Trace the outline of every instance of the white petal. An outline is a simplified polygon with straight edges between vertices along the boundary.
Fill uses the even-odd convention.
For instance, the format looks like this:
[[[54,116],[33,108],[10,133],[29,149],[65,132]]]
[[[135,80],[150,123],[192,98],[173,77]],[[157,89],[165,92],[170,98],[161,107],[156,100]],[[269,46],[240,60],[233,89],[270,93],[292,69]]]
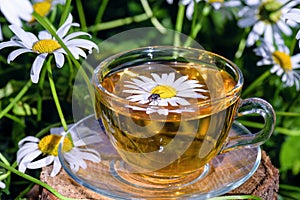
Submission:
[[[40,72],[41,70],[47,55],[48,54],[40,54],[35,60],[32,66],[30,76],[31,74],[31,79],[33,83],[37,83],[39,79]]]
[[[287,11],[286,15],[285,13],[283,17],[289,20],[292,20],[297,22],[300,23],[300,9],[296,8],[291,9],[288,13]]]
[[[181,105],[190,105],[190,104],[186,99],[178,97],[174,97],[173,99]]]
[[[238,26],[242,28],[250,27],[251,26],[255,24],[257,20],[253,17],[249,18],[244,18],[239,20],[238,22]]]
[[[59,68],[63,67],[65,59],[64,60],[64,55],[61,53],[53,52],[55,58],[56,66]]]
[[[51,172],[50,176],[53,177],[55,176],[60,172],[61,168],[61,164],[58,157],[54,157],[53,166],[52,172]]]
[[[37,150],[31,153],[26,155],[20,162],[18,167],[19,171],[20,171],[24,173],[27,167],[27,164],[36,158],[43,153],[39,150]]]
[[[82,140],[74,141],[74,145],[77,146],[81,146],[97,143],[102,142],[102,140],[100,136],[98,135],[92,135],[87,137],[80,139]]]
[[[157,74],[155,73],[151,73],[152,76],[156,83],[159,84],[159,85],[164,83],[164,82],[161,77]]]
[[[173,87],[177,89],[179,87],[180,87],[181,84],[185,82],[188,78],[188,76],[183,76],[179,78],[174,82]]]
[[[94,48],[98,51],[98,47],[94,42],[84,39],[73,39],[66,42],[67,47],[75,47],[82,48],[90,50]]]
[[[82,49],[75,47],[68,47],[70,51],[75,58],[75,59],[79,59],[80,57],[81,56],[85,58],[86,58],[86,54]]]
[[[166,80],[166,84],[170,86],[172,86],[174,83],[175,77],[175,73],[170,73],[167,78]]]
[[[37,40],[38,42],[38,38],[34,35],[32,33],[26,32],[21,28],[18,26],[14,25],[10,25],[9,27],[20,40],[23,41],[25,46],[29,49],[31,49],[33,45]]]
[[[1,189],[5,189],[6,185],[1,181],[0,182],[0,187]]]
[[[40,140],[40,139],[33,136],[28,136],[24,138],[18,142],[18,146],[21,147],[24,143],[29,142],[39,142]]]
[[[279,28],[285,35],[290,36],[292,34],[292,30],[287,24],[280,20],[277,22],[277,24]]]
[[[79,36],[81,36],[85,35],[91,37],[91,35],[85,32],[79,31],[81,32],[75,32],[68,35],[63,39],[65,42],[69,41],[69,40]]]
[[[21,3],[17,0],[15,0],[15,5],[14,3],[15,9],[15,11],[19,11],[18,14],[20,18],[26,21],[30,21],[32,18],[33,7],[29,0],[22,0],[22,3]]]
[[[72,15],[70,14],[69,14],[66,20],[62,25],[57,31],[57,35],[61,38],[62,38],[66,35],[69,30],[71,26],[79,26],[79,24],[77,23],[72,23],[73,19]]]
[[[45,31],[40,31],[38,35],[38,37],[40,40],[51,39],[52,39],[52,36],[48,31],[44,30]]]
[[[37,150],[38,150],[38,144],[36,143],[29,143],[31,144],[26,144],[28,145],[24,146],[18,150],[17,155],[17,163],[19,164],[20,162],[26,155],[31,153]]]
[[[27,163],[27,168],[32,169],[36,169],[44,167],[49,165],[53,162],[54,158],[55,157],[51,155],[49,156],[48,156],[37,161],[29,163],[28,165]]]
[[[22,43],[14,41],[8,41],[4,42],[1,42],[0,45],[0,50],[7,47],[24,47],[26,46],[22,45]]]
[[[13,51],[8,55],[7,62],[9,63],[15,59],[15,58],[21,54],[30,52],[34,52],[32,50],[28,49],[27,49],[21,48],[23,49],[18,49]]]

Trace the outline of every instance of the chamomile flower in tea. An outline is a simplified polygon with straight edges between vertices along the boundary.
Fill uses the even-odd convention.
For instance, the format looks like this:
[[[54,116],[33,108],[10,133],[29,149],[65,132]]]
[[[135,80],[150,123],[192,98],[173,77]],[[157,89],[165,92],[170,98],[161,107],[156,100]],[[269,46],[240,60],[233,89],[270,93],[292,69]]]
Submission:
[[[205,99],[209,97],[202,93],[209,92],[201,87],[205,87],[196,80],[189,80],[187,76],[175,77],[175,73],[173,72],[168,74],[164,72],[161,76],[155,73],[151,73],[152,77],[140,76],[131,79],[131,81],[126,81],[125,87],[129,89],[124,90],[122,92],[132,94],[126,98],[132,102],[136,102],[140,104],[145,104],[152,105],[161,106],[165,107],[169,105],[174,107],[175,106],[184,105],[182,106],[191,105],[185,98],[198,98]],[[163,108],[159,109],[157,113],[167,115],[169,109]],[[150,113],[155,112],[149,108],[148,112]],[[182,112],[183,110],[176,109],[176,112]]]
[[[58,151],[59,145],[63,137],[66,133],[60,134],[53,134],[47,135],[40,139],[32,136],[28,136],[23,139],[19,143],[19,149],[17,153],[18,170],[24,173],[28,167],[28,169],[35,169],[44,167],[49,165],[53,163],[53,168],[51,174],[52,177],[57,175],[61,168],[61,164],[58,157]],[[86,148],[81,148],[81,146],[96,143],[101,141],[95,132],[87,130],[85,131],[83,130],[81,139],[78,139],[75,132],[71,130],[70,133],[71,139],[68,137],[64,137],[63,146],[64,155],[69,164],[71,169],[76,172],[80,167],[85,169],[87,166],[85,159],[96,163],[102,161],[98,152],[92,149]],[[37,160],[34,160],[42,155],[44,157]]]
[[[290,24],[286,24],[283,16],[293,7],[298,3],[297,1],[281,0],[255,0],[257,1],[249,0],[245,0],[247,6],[242,8],[238,14],[240,18],[238,22],[238,26],[242,28],[251,27],[253,28],[248,35],[247,41],[247,45],[250,46],[254,45],[255,42],[263,37],[266,42],[270,43],[274,40],[277,44],[277,41],[281,42],[283,39],[282,34],[289,36],[292,34],[292,28],[296,26]]]
[[[0,50],[7,47],[19,47],[19,49],[13,51],[8,55],[7,62],[9,63],[21,54],[30,52],[38,54],[32,65],[31,71],[30,73],[32,82],[37,83],[39,79],[39,75],[43,65],[46,59],[49,54],[53,54],[57,68],[63,67],[65,60],[64,55],[66,55],[66,52],[55,38],[47,31],[40,31],[37,38],[32,32],[26,32],[21,28],[11,24],[10,28],[16,36],[9,41],[0,43]],[[87,54],[84,50],[88,50],[88,53],[92,53],[92,48],[98,50],[97,45],[91,41],[85,39],[75,38],[81,36],[90,36],[88,33],[80,31],[78,32],[74,32],[68,35],[67,34],[69,30],[72,26],[79,26],[79,23],[73,23],[73,18],[71,14],[69,14],[68,18],[62,26],[56,32],[58,36],[59,36],[75,58],[75,59],[79,59],[81,55],[81,57],[86,58]]]
[[[272,65],[272,67],[270,71],[281,77],[281,79],[284,84],[284,86],[290,87],[295,86],[298,91],[300,88],[300,54],[298,54],[291,56],[290,55],[289,49],[284,45],[280,45],[276,48],[271,44],[264,42],[262,45],[254,50],[256,54],[257,55],[263,57],[263,59],[259,61],[258,61],[257,65],[259,66],[266,65]]]

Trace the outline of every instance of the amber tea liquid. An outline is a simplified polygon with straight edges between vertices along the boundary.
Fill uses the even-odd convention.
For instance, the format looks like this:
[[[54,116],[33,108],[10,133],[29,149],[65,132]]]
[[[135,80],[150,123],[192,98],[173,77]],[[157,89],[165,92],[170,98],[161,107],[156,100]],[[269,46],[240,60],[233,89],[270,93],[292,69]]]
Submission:
[[[108,74],[102,79],[101,84],[107,91],[123,99],[129,104],[125,105],[113,98],[108,98],[97,89],[100,94],[96,94],[96,113],[104,125],[110,140],[121,156],[130,166],[138,172],[149,174],[156,177],[178,177],[189,174],[199,169],[217,155],[225,141],[228,133],[233,121],[238,102],[238,98],[230,93],[236,84],[234,78],[226,72],[215,67],[190,63],[149,63],[119,70]],[[155,112],[147,113],[146,111],[149,106],[150,100],[155,100],[160,101],[158,95],[150,98],[149,103],[141,104],[141,109],[133,109],[130,105],[138,106],[133,102],[126,101],[131,94],[123,92],[128,89],[128,82],[135,78],[142,76],[148,77],[153,79],[152,72],[158,75],[175,73],[175,80],[185,75],[190,80],[196,80],[206,92],[199,92],[207,98],[185,98],[190,104],[187,109],[183,106],[163,106],[163,108],[172,111],[165,115]],[[151,110],[159,109],[162,107],[153,105]],[[179,108],[181,112],[171,112]]]

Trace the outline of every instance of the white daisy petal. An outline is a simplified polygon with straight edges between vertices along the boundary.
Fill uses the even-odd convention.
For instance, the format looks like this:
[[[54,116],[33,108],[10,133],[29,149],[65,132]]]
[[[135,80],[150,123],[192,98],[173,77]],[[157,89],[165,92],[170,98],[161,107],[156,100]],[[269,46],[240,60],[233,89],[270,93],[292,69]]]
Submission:
[[[38,150],[38,144],[36,143],[30,143],[32,144],[27,144],[29,145],[25,146],[24,147],[19,149],[17,153],[17,163],[19,164],[20,162],[26,155],[35,151]]]
[[[38,41],[37,37],[35,36],[31,33],[26,32],[21,28],[18,26],[14,25],[10,25],[9,27],[14,34],[23,42],[24,42],[24,44],[27,48],[31,48],[33,46],[34,42]]]
[[[40,72],[44,63],[45,60],[47,56],[47,54],[40,54],[40,55],[36,57],[35,61],[34,61],[32,66],[30,76],[31,74],[31,79],[33,83],[37,83],[39,79]]]
[[[102,142],[101,136],[100,138],[98,135],[90,135],[92,136],[87,136],[83,138],[85,139],[81,139],[79,140],[74,142],[74,145],[77,146],[82,146],[91,144],[96,143]]]
[[[24,53],[33,52],[33,51],[29,49],[25,49],[21,48],[23,49],[18,49],[13,51],[8,55],[7,62],[9,63],[15,59],[15,58]]]
[[[69,47],[69,49],[72,54],[75,58],[75,59],[79,59],[80,57],[81,56],[85,58],[86,58],[86,54],[82,49],[75,47]]]
[[[23,0],[21,4],[18,0],[1,0],[0,3],[0,9],[7,20],[8,21],[12,24],[19,26],[22,26],[22,22],[21,19],[27,21],[31,19],[31,14],[33,11],[32,5],[31,4],[29,0]]]
[[[71,27],[72,26],[78,26],[79,28],[79,24],[77,23],[72,23],[73,18],[71,14],[69,14],[66,20],[62,26],[57,30],[57,35],[61,37],[62,39],[65,36]]]
[[[38,35],[38,38],[41,40],[51,39],[52,37],[52,35],[47,31],[40,31]]]
[[[52,177],[56,176],[60,171],[62,166],[61,165],[61,164],[58,157],[54,157],[53,164],[53,168],[50,175]]]
[[[39,142],[40,140],[41,139],[32,136],[28,136],[24,138],[18,142],[18,146],[20,147],[23,146],[24,143],[29,142]]]
[[[53,162],[54,158],[54,156],[50,155],[46,157],[41,159],[27,164],[27,168],[32,169],[36,169],[44,167],[49,165]]]
[[[34,160],[36,158],[43,153],[39,150],[35,150],[37,151],[34,151],[29,154],[28,154],[25,156],[23,158],[20,162],[18,168],[18,170],[24,173],[27,168],[27,164]]]
[[[93,49],[93,48],[98,50],[98,46],[95,43],[85,39],[74,39],[70,40],[67,42],[66,43],[67,46],[71,47],[75,46],[73,47],[78,47],[90,50]]]
[[[0,187],[1,189],[5,189],[6,185],[1,181],[0,182]]]
[[[4,42],[1,42],[0,45],[0,50],[7,47],[24,47],[24,45],[22,45],[22,43],[14,41],[8,41]]]
[[[56,64],[56,65],[58,68],[62,68],[63,66],[65,61],[64,57],[65,56],[61,53],[54,52],[54,54],[53,52],[54,56]]]
[[[87,36],[91,37],[91,35],[85,32],[78,31],[80,32],[75,32],[70,34],[65,37],[64,37],[63,41],[66,42],[67,42],[72,39],[79,36]]]

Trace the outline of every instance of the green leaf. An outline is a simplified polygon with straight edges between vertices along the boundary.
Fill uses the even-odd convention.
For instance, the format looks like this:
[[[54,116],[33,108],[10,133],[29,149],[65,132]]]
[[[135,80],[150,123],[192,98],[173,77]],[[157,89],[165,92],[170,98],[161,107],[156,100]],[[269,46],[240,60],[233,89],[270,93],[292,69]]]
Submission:
[[[13,87],[11,83],[9,81],[5,87],[0,89],[0,99],[5,98],[3,97],[7,97],[12,94],[14,90],[13,91]]]
[[[18,102],[13,108],[13,110],[12,110],[15,115],[23,116],[27,116],[36,115],[37,113],[37,112],[36,108],[31,108],[29,104],[21,102]]]
[[[294,175],[298,174],[300,171],[300,154],[295,152],[300,152],[300,137],[298,136],[291,136],[286,139],[286,140],[282,145],[279,157],[280,159],[280,168],[282,171],[286,171],[291,170]]]

